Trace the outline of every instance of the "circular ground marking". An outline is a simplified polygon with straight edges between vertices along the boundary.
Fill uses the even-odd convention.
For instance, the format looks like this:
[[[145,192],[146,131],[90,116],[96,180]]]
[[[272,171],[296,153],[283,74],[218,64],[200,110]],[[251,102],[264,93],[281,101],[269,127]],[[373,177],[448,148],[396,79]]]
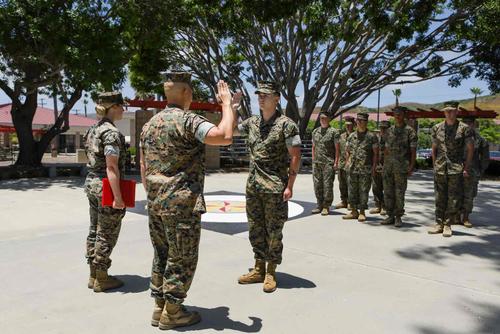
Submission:
[[[214,223],[247,223],[246,210],[245,211],[246,203],[245,196],[239,195],[206,195],[205,200],[207,209],[207,213],[202,215],[202,221]],[[302,206],[296,203],[288,201],[289,209],[288,217],[291,218],[299,215],[305,210]]]

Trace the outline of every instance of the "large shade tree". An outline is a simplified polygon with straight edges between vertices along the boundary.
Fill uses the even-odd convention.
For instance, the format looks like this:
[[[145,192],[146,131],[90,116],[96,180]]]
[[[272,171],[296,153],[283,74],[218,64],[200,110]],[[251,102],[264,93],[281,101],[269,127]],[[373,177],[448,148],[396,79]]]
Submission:
[[[20,150],[16,163],[18,165],[36,166],[40,165],[42,157],[52,139],[69,128],[69,112],[85,91],[94,91],[98,89],[112,90],[124,80],[127,60],[127,50],[119,37],[121,32],[120,21],[113,12],[113,7],[108,2],[85,0],[61,1],[48,0],[28,1],[0,1],[0,87],[12,101],[11,113],[20,146]],[[36,111],[38,99],[41,93],[50,94],[57,94],[63,105],[53,125],[36,141],[33,135],[32,122]]]
[[[307,6],[300,8],[291,16],[264,24],[259,23],[257,17],[235,12],[235,17],[240,15],[242,19],[234,19],[233,40],[238,47],[232,49],[242,55],[249,67],[249,80],[268,79],[282,82],[282,93],[286,100],[286,114],[299,123],[300,131],[304,133],[311,115],[317,106],[324,110],[330,109],[335,115],[347,111],[359,105],[372,93],[390,84],[399,83],[414,83],[442,76],[454,76],[464,72],[470,72],[468,52],[472,46],[458,39],[450,37],[451,29],[470,14],[471,6],[468,12],[455,8],[447,1],[424,0],[416,1],[368,1],[362,0],[340,1],[311,1]],[[299,90],[303,92],[301,99],[296,95]]]

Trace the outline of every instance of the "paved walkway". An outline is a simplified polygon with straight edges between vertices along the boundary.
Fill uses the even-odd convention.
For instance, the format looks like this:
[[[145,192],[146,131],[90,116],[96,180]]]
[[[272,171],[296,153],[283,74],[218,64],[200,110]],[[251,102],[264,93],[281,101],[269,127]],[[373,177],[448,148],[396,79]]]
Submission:
[[[204,224],[198,269],[186,303],[202,314],[203,322],[189,329],[196,333],[236,332],[285,333],[408,333],[434,334],[500,333],[500,182],[481,182],[474,220],[476,228],[455,227],[452,239],[427,235],[426,228],[433,223],[433,197],[432,174],[420,172],[409,181],[405,225],[402,229],[380,226],[381,216],[369,216],[368,222],[342,221],[340,211],[328,217],[312,216],[307,213],[314,205],[311,175],[299,175],[293,199],[307,210],[286,224],[284,236],[284,262],[278,269],[279,290],[272,294],[263,294],[261,285],[241,286],[236,283],[237,277],[253,264],[245,225]],[[111,293],[95,294],[86,288],[87,268],[84,259],[84,243],[88,226],[88,208],[82,189],[83,180],[78,178],[0,181],[0,284],[2,291],[0,302],[0,329],[5,333],[159,333],[149,323],[152,302],[148,290],[152,251],[143,207],[145,194],[139,185],[137,197],[140,205],[125,216],[118,244],[114,251],[111,272],[125,281],[125,286]],[[206,194],[240,194],[244,192],[245,174],[213,174],[207,177]]]

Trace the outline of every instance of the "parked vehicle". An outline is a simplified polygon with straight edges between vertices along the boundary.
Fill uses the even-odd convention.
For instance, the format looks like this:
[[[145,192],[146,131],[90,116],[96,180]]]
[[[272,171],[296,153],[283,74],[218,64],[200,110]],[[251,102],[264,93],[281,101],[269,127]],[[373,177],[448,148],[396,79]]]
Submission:
[[[430,149],[421,149],[417,150],[417,158],[420,159],[431,159],[432,155],[432,150]]]
[[[500,161],[500,151],[490,151],[490,160]]]

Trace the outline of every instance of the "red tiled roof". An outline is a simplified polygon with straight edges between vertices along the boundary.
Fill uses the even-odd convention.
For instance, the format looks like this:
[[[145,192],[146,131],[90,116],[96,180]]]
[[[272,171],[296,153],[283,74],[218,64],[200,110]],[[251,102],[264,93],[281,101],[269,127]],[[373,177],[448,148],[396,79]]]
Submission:
[[[33,121],[33,125],[42,125],[40,126],[50,125],[54,124],[54,111],[51,109],[41,107],[37,107],[37,109]],[[91,126],[97,122],[97,120],[82,116],[70,114],[69,117],[69,123],[70,127],[75,126],[87,127]],[[10,112],[11,108],[11,104],[0,104],[0,124],[8,125],[12,125],[12,118]]]
[[[382,112],[380,112],[379,116],[379,120],[381,121],[384,120],[388,120],[391,118]],[[377,114],[375,113],[368,113],[369,117],[369,120],[377,121]],[[357,113],[348,113],[350,112],[342,114],[342,117],[345,118],[346,116],[350,116],[356,119]],[[313,120],[315,121],[319,115],[320,114],[314,113],[311,116],[311,120]],[[338,117],[335,117],[335,120],[340,120],[340,116],[336,116]]]

